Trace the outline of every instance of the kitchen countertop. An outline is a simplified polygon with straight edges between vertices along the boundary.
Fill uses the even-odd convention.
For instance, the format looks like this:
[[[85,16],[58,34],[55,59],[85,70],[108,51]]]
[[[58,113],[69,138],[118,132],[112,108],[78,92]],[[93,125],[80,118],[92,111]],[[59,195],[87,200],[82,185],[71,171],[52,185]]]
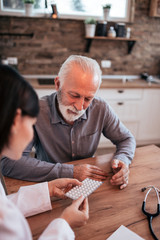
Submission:
[[[109,88],[107,89],[114,88],[129,88],[133,89],[140,88],[148,88],[150,89],[160,88],[160,84],[156,83],[154,83],[148,82],[144,80],[139,78],[131,79],[128,80],[126,77],[125,79],[121,78],[116,79],[114,78],[106,78],[102,76],[102,83],[100,87],[101,88]],[[35,89],[50,89],[55,88],[53,84],[42,84],[44,85],[39,84],[37,79],[40,77],[35,78],[36,74],[35,76],[34,74],[32,79],[32,75],[24,75],[24,76],[31,84]],[[46,77],[46,79],[51,79],[51,77]],[[56,77],[53,74],[52,78]],[[45,78],[44,75],[43,78]]]
[[[149,83],[142,79],[136,79],[132,81],[129,81],[123,82],[120,80],[112,80],[106,79],[108,80],[104,79],[106,80],[102,80],[101,88],[129,88],[133,89],[140,88],[160,88],[160,84],[154,83],[150,83],[149,81]]]

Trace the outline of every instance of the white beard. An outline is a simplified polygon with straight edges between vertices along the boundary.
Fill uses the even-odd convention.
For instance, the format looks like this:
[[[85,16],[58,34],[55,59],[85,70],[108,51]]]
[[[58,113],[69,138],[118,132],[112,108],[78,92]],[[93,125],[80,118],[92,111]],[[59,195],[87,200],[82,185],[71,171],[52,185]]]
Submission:
[[[61,88],[57,93],[57,97],[59,108],[59,110],[63,117],[67,122],[73,122],[79,118],[84,114],[86,110],[77,111],[74,106],[70,105],[66,105],[62,103],[62,98],[63,92],[62,94]],[[69,109],[70,111],[68,111]],[[70,112],[71,110],[72,112]],[[71,113],[73,112],[73,114]]]
[[[66,106],[61,103],[61,101],[57,102],[59,103],[59,109],[61,113],[64,118],[65,119],[70,122],[74,122],[76,120],[84,114],[86,110],[77,111],[73,106]],[[68,110],[70,110],[76,114],[69,113]]]

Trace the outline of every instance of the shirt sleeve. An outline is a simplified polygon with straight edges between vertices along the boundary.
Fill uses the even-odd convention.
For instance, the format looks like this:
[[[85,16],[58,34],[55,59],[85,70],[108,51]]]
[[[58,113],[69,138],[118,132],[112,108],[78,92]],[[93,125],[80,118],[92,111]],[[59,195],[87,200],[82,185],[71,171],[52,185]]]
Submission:
[[[74,233],[67,222],[64,219],[58,218],[54,220],[48,225],[48,226],[42,234],[39,239],[40,240],[73,240],[75,239],[75,235]]]
[[[51,202],[49,194],[48,183],[46,182],[42,183],[23,187],[20,188],[18,192],[7,196],[20,210],[23,214],[26,217],[38,214],[52,209]]]
[[[55,164],[39,160],[35,158],[32,158],[28,156],[23,156],[20,160],[16,161],[14,161],[5,157],[2,158],[1,161],[2,174],[5,176],[24,180],[29,181],[39,182],[50,181],[57,178],[73,178],[73,166],[74,165],[57,163]]]
[[[16,161],[14,161],[6,157],[2,157],[1,162],[1,170],[3,175],[6,176],[18,179],[20,179],[28,181],[41,182],[50,181],[54,179],[61,178],[73,178],[73,165],[57,163],[52,163],[45,161],[40,160],[31,156],[30,154],[35,143],[37,138],[36,132],[34,138],[24,151],[22,156],[20,160]]]

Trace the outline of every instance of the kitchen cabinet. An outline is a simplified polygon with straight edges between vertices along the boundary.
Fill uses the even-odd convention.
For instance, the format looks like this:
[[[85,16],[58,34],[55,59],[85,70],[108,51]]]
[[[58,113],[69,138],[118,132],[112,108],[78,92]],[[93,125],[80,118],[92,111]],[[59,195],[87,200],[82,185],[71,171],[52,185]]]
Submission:
[[[147,89],[149,88],[144,89],[138,88],[140,89],[120,89],[99,89],[97,95],[105,99],[111,106],[124,124],[132,133],[136,139],[137,145],[150,144],[155,144],[160,143],[160,106],[159,108],[160,100],[160,89]],[[111,147],[114,145],[102,135],[100,140],[99,147],[103,148],[104,147]]]
[[[144,89],[143,97],[141,105],[142,112],[141,110],[140,117],[141,121],[139,125],[139,129],[137,139],[138,142],[141,143],[148,144],[153,143],[157,144],[156,143],[160,144],[160,88],[158,89]]]
[[[131,131],[135,138],[137,138],[138,134],[138,129],[140,121],[141,113],[140,115],[141,109],[141,103],[143,96],[143,90],[141,89],[99,89],[97,95],[103,98],[108,102],[120,119],[129,130]],[[114,145],[102,135],[100,140],[99,147],[106,147],[104,146],[110,147]]]

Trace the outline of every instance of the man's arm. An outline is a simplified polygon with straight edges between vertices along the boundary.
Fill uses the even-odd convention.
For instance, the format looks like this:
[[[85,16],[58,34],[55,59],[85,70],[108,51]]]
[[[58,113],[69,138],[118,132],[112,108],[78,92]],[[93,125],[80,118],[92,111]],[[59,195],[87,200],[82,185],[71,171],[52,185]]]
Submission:
[[[63,164],[58,163],[54,164],[39,160],[35,158],[30,157],[30,153],[33,145],[32,141],[25,150],[21,159],[17,161],[4,157],[1,160],[1,164],[2,174],[5,176],[30,181],[40,182],[43,181],[49,181],[58,178],[66,177],[71,178],[73,177],[73,165]]]
[[[94,179],[104,180],[107,178],[107,174],[102,170],[95,166],[89,165],[90,164],[76,165],[76,166],[68,164],[63,164],[57,163],[55,164],[44,161],[42,161],[32,157],[30,157],[30,153],[33,145],[32,141],[25,150],[21,159],[17,161],[12,160],[5,157],[4,156],[1,160],[1,166],[3,175],[6,176],[23,180],[32,181],[36,182],[49,181],[58,178],[76,178],[81,181],[85,179],[86,177],[90,177]]]
[[[1,165],[2,173],[5,177],[6,176],[18,179],[24,180],[37,182],[48,181],[58,178],[66,177],[71,178],[73,177],[73,165],[56,163],[57,164],[54,164],[38,160],[38,159],[28,157],[23,157],[18,161],[14,161],[5,157],[3,157],[1,161]]]

